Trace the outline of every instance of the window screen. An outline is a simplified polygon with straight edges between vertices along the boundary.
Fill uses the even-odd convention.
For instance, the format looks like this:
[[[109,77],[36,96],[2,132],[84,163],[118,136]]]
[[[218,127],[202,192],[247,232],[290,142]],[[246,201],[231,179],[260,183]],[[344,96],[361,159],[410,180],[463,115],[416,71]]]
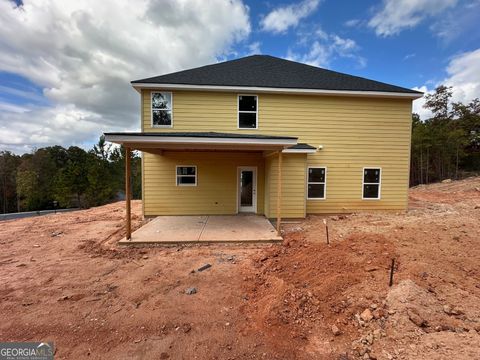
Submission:
[[[152,122],[153,126],[166,127],[172,127],[172,92],[153,92],[151,101],[152,107]]]
[[[238,127],[244,129],[253,129],[257,128],[257,96],[253,95],[238,95]]]
[[[379,199],[380,197],[381,170],[380,168],[364,168],[363,173],[363,199]]]
[[[308,190],[307,197],[309,199],[325,199],[326,191],[326,168],[322,167],[309,167],[308,169],[307,188],[308,186],[307,192]]]
[[[196,186],[197,184],[197,170],[196,166],[177,166],[176,169],[176,182],[177,186]]]

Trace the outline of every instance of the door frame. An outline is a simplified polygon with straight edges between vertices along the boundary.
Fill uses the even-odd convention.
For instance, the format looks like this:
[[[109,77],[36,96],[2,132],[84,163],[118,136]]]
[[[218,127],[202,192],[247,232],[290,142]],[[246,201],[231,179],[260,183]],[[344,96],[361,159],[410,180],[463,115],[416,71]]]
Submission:
[[[236,195],[237,201],[237,213],[257,213],[257,195],[258,191],[257,186],[257,182],[258,170],[256,166],[237,166],[237,184],[236,188],[237,196]],[[241,171],[245,171],[245,170],[253,172],[253,178],[252,201],[252,205],[251,210],[241,210],[241,184],[240,177]]]

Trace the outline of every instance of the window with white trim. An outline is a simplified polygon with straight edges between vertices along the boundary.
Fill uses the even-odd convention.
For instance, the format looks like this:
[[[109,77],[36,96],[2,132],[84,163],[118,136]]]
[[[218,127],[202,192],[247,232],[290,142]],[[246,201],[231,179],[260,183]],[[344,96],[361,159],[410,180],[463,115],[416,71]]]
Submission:
[[[197,167],[195,166],[185,166],[181,165],[183,166],[176,166],[176,185],[179,186],[196,186],[197,184]]]
[[[151,95],[152,127],[172,127],[173,120],[172,107],[172,97],[173,97],[171,92],[152,92]]]
[[[256,129],[258,126],[258,97],[255,95],[238,95],[238,129]]]
[[[307,180],[307,199],[326,199],[326,167],[308,167]]]
[[[363,190],[362,199],[380,199],[381,174],[381,168],[363,168]]]

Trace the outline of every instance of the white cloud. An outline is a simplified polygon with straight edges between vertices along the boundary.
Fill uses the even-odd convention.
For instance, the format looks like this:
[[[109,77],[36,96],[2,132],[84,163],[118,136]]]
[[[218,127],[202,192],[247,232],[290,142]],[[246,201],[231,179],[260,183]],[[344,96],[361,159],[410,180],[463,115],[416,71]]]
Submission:
[[[449,76],[444,82],[445,85],[452,86],[454,91],[452,97],[453,101],[457,101],[468,102],[474,98],[480,98],[480,48],[473,51],[460,54],[454,57],[450,62],[446,69]]]
[[[257,41],[258,42],[254,42],[248,45],[248,55],[256,55],[261,54],[261,43]]]
[[[291,27],[296,27],[300,20],[308,16],[317,9],[320,3],[320,0],[303,0],[303,1],[274,9],[263,18],[260,23],[262,30],[277,33],[283,33]]]
[[[2,94],[6,94],[26,99],[33,102],[44,102],[45,99],[37,92],[31,89],[30,89],[23,87],[16,87],[0,85],[0,93]]]
[[[444,79],[436,84],[435,86],[443,85],[452,86],[453,90],[452,99],[453,102],[459,102],[468,103],[475,98],[480,98],[480,48],[473,51],[460,54],[451,59],[446,69],[448,76]],[[419,113],[422,119],[428,118],[431,114],[430,112],[422,107],[425,102],[424,98],[415,101],[413,111]],[[427,93],[433,93],[434,89],[426,87],[425,85],[417,89]]]
[[[24,151],[29,148],[60,143],[69,145],[80,144],[79,139],[90,139],[93,133],[96,137],[103,131],[108,129],[108,125],[103,124],[101,115],[78,109],[73,105],[59,106],[49,108],[42,107],[36,108],[31,108],[27,111],[21,112],[0,112],[0,141],[1,147],[17,151]]]
[[[368,23],[370,27],[375,29],[376,34],[380,36],[391,36],[397,34],[405,29],[411,28],[417,25],[426,18],[437,15],[447,9],[453,7],[457,4],[458,0],[383,0],[382,6],[373,16]]]
[[[363,22],[359,19],[352,19],[345,21],[344,25],[348,27],[355,27],[361,24]]]
[[[461,3],[455,8],[450,11],[446,12],[436,21],[430,26],[431,31],[446,44],[453,42],[455,39],[459,38],[463,40],[469,39],[473,44],[480,39],[480,34],[477,30],[478,28],[480,9],[480,0],[468,0]]]
[[[0,111],[4,112],[23,113],[28,111],[29,110],[25,107],[13,104],[8,102],[2,101],[0,101]]]
[[[313,34],[308,34],[304,33],[300,35],[304,41],[300,44],[304,46],[308,45],[309,47],[307,53],[300,53],[291,49],[290,48],[287,54],[287,58],[296,61],[322,67],[329,67],[330,63],[336,58],[350,58],[356,61],[359,67],[364,67],[366,64],[366,59],[358,55],[358,51],[360,48],[354,40],[348,38],[344,38],[332,33],[327,33],[321,29],[317,29]]]
[[[78,144],[94,140],[102,130],[139,129],[139,96],[128,83],[132,80],[210,63],[228,52],[232,45],[246,38],[250,32],[249,9],[239,0],[224,1],[220,0],[141,0],[133,2],[126,0],[78,0],[74,1],[24,0],[24,5],[18,8],[10,1],[0,1],[0,70],[21,75],[41,87],[51,107],[30,106],[26,112],[3,111],[0,115],[0,148],[22,149],[26,146],[43,146],[51,144]]]
[[[315,66],[325,67],[329,65],[330,59],[330,53],[327,46],[322,45],[319,41],[315,41],[311,46],[308,52],[303,54],[300,54],[289,49],[287,55],[287,59],[304,63]]]

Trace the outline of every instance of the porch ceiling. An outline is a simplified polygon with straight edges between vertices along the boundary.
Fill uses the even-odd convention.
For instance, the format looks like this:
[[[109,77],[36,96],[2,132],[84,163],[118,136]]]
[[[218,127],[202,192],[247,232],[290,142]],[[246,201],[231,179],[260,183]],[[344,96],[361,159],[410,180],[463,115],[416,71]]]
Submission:
[[[281,150],[292,146],[297,145],[297,137],[241,134],[218,133],[212,132],[154,132],[144,133],[140,132],[132,133],[105,133],[105,140],[111,142],[123,145],[130,148],[147,152],[156,153],[163,150],[206,150],[229,151],[252,151]]]

